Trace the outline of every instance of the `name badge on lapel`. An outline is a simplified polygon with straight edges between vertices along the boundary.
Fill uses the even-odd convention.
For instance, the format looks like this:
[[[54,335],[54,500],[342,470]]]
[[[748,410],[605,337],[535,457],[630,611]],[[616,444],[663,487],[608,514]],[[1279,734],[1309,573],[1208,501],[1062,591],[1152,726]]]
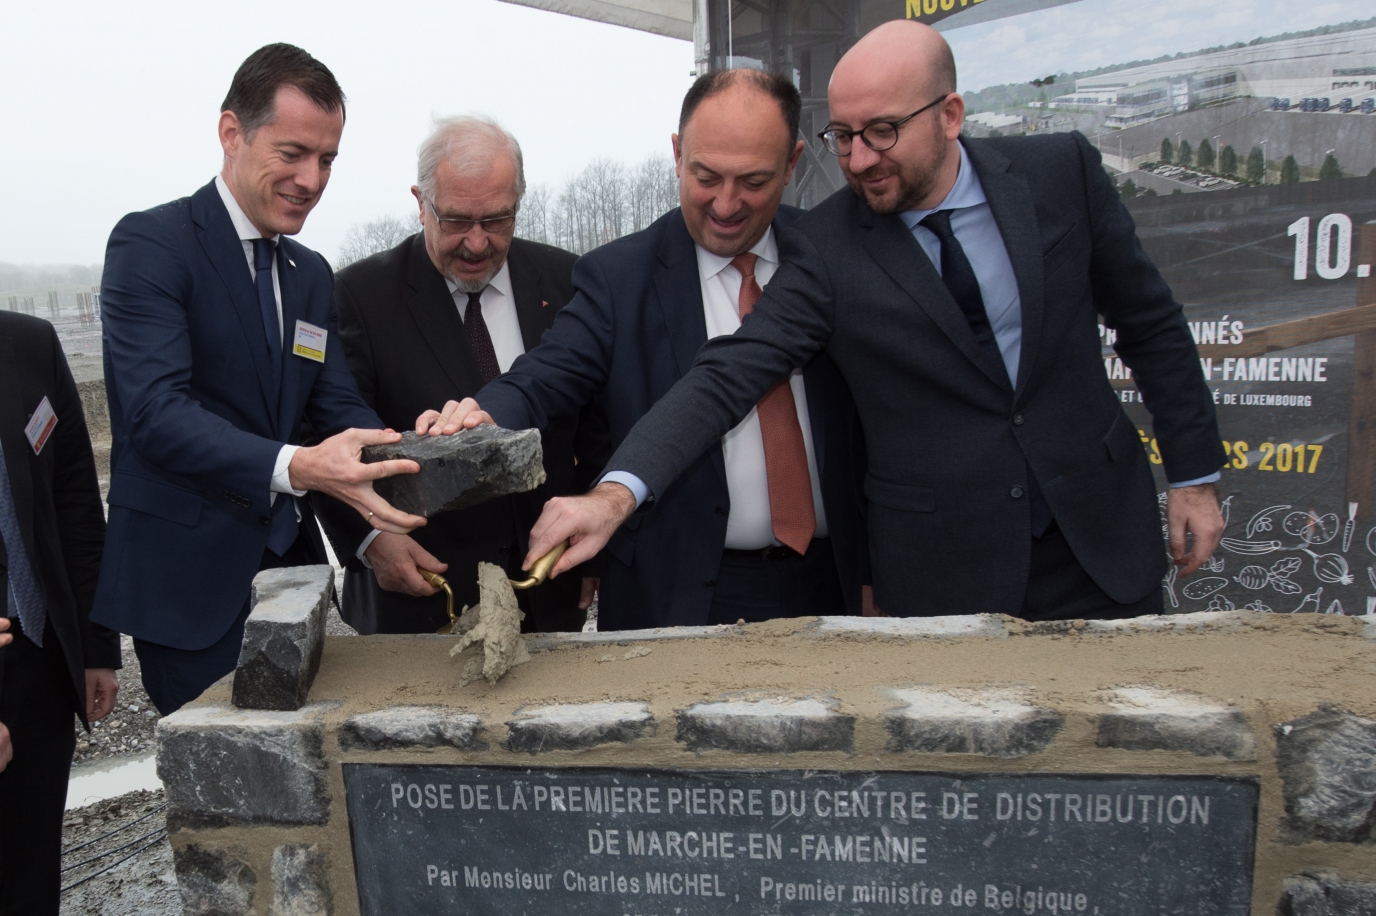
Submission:
[[[25,428],[25,434],[35,454],[40,454],[57,423],[57,417],[46,395],[40,403]]]
[[[297,320],[295,327],[295,340],[293,350],[294,354],[320,363],[324,363],[327,338],[327,331],[302,320]]]

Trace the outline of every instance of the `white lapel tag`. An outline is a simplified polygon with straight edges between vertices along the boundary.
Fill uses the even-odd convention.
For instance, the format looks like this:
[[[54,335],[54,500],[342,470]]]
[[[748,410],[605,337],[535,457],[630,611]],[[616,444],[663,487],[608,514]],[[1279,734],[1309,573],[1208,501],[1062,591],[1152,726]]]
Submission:
[[[324,363],[327,338],[327,330],[298,319],[295,326],[294,354],[320,363]]]
[[[25,434],[35,454],[39,454],[48,440],[57,422],[57,417],[46,395],[37,407],[25,428]]]

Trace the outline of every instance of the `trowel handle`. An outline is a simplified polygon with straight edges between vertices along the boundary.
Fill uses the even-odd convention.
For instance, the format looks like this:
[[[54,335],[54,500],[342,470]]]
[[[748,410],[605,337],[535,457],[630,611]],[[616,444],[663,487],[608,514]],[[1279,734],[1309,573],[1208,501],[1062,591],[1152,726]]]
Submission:
[[[545,555],[536,560],[529,571],[529,578],[522,580],[510,580],[513,589],[520,590],[531,589],[544,583],[549,577],[550,572],[570,545],[567,540],[557,545]]]
[[[436,632],[447,634],[451,632],[458,619],[454,612],[454,598],[453,593],[446,579],[441,574],[417,566],[417,571],[424,580],[433,587],[444,591],[447,599],[447,613],[450,620]]]

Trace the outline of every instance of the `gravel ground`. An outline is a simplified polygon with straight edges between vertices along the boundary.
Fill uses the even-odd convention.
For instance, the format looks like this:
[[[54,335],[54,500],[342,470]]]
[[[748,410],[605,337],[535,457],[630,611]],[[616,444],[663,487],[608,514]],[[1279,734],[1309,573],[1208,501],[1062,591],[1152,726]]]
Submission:
[[[67,812],[64,822],[62,916],[180,916],[182,911],[173,869],[172,853],[166,837],[162,791],[132,793]]]

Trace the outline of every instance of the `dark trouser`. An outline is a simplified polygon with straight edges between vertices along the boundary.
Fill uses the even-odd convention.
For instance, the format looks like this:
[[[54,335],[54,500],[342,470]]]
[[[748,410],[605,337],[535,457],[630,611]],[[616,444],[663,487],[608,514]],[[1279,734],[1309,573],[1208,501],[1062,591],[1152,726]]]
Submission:
[[[813,539],[805,556],[784,547],[753,551],[724,550],[714,589],[708,624],[735,624],[739,619],[749,623],[784,617],[843,615],[847,612],[830,539]]]
[[[55,916],[59,913],[62,825],[68,778],[75,742],[73,724],[76,705],[72,683],[55,631],[47,626],[42,650],[18,632],[18,620],[12,622],[14,641],[0,651],[0,720],[9,730],[14,758],[0,775],[0,914],[7,916]]]
[[[1155,588],[1139,601],[1122,605],[1105,594],[1085,571],[1075,557],[1058,526],[1053,523],[1042,537],[1033,539],[1027,591],[1020,617],[1030,620],[1116,619],[1164,613],[1161,588]]]
[[[213,684],[235,669],[242,645],[244,626],[251,609],[249,598],[246,602],[231,627],[217,642],[206,648],[197,650],[184,650],[139,639],[134,639],[134,647],[142,669],[142,682],[154,705],[164,717],[197,697]],[[302,534],[280,558],[265,548],[259,570],[308,565],[315,561],[306,535]]]

